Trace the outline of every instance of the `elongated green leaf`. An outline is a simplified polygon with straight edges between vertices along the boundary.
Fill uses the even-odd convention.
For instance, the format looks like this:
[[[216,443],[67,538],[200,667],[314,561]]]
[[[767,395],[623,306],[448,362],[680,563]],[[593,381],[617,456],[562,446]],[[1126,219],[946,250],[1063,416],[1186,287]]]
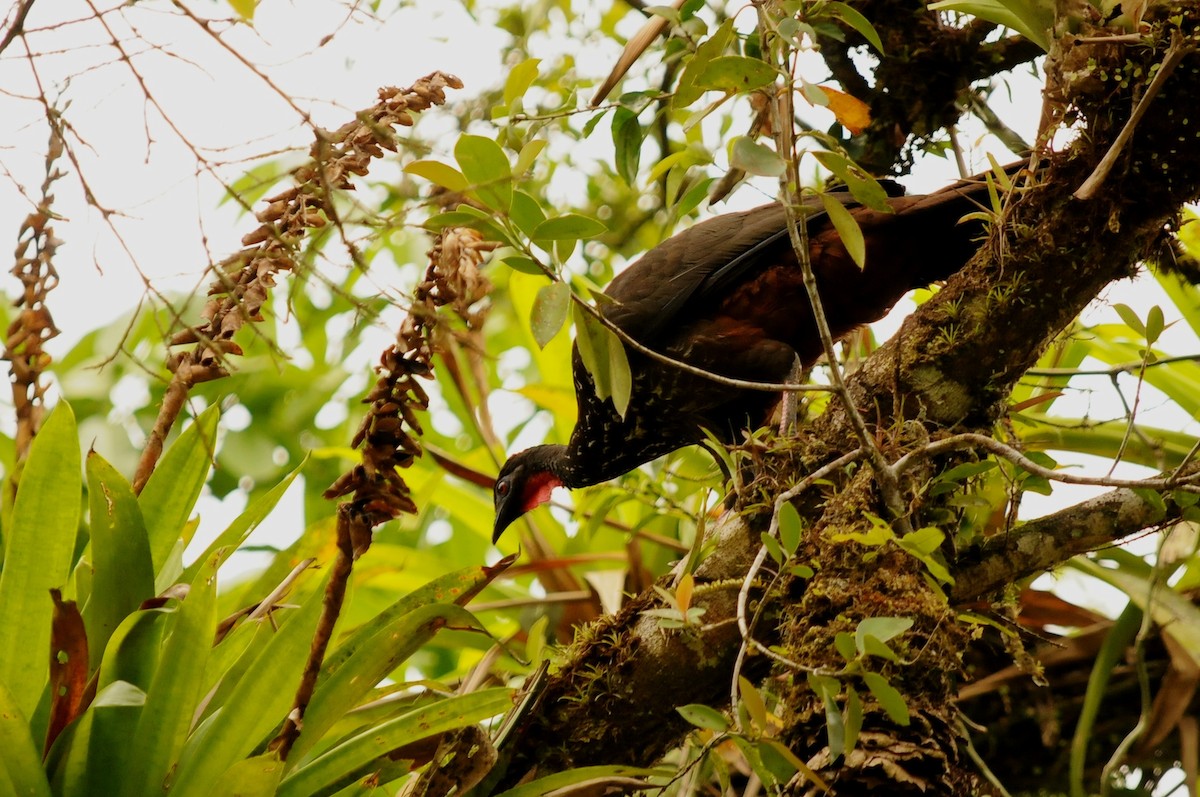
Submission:
[[[24,714],[3,682],[0,682],[0,749],[3,753],[0,757],[0,785],[12,790],[7,793],[24,797],[49,797],[51,792],[38,750],[30,733],[30,726]]]
[[[101,662],[108,640],[121,622],[138,609],[142,602],[154,595],[154,571],[145,527],[136,496],[127,480],[97,453],[90,452],[86,464],[89,501],[91,562],[94,569],[91,593],[84,610],[91,666],[95,668]]]
[[[930,10],[948,10],[972,15],[988,21],[1003,25],[1016,31],[1045,50],[1049,50],[1049,32],[1053,25],[1054,7],[1052,3],[1035,0],[942,0],[928,5]]]
[[[277,793],[281,797],[307,797],[320,794],[329,794],[346,785],[378,759],[386,756],[397,747],[491,718],[511,708],[511,689],[495,688],[454,697],[423,707],[371,728],[344,741],[310,762],[297,768],[283,780]]]
[[[612,122],[611,131],[615,152],[615,164],[618,175],[630,186],[635,186],[640,159],[644,134],[636,114],[631,110],[621,107],[616,110]]]
[[[162,652],[159,666],[151,683],[131,745],[139,753],[131,758],[123,794],[132,797],[161,792],[182,748],[202,693],[205,665],[210,654],[216,625],[215,601],[217,560],[211,557],[200,569],[180,607],[175,611],[172,626]]]
[[[156,578],[156,588],[160,591],[172,583],[176,574],[165,574],[163,569],[194,509],[195,503],[207,479],[215,449],[216,434],[219,417],[218,407],[214,405],[199,416],[181,434],[165,453],[139,496],[139,504],[145,524]]]
[[[373,637],[374,644],[358,648],[352,656],[339,662],[338,667],[319,683],[304,716],[304,731],[293,748],[289,761],[297,761],[347,712],[353,708],[384,678],[428,641],[440,628],[450,625],[461,628],[483,628],[466,609],[450,604],[435,604],[418,608],[398,618]]]
[[[528,58],[511,68],[505,82],[503,94],[505,105],[512,107],[513,101],[521,99],[537,77],[539,70],[540,58]]]
[[[290,708],[321,609],[322,590],[315,590],[305,601],[276,631],[215,712],[197,730],[187,742],[174,778],[172,797],[206,797],[208,786],[239,760],[255,749],[284,718]]]
[[[275,753],[267,753],[234,763],[211,788],[209,794],[213,797],[268,797],[275,794],[283,773],[283,763]]]
[[[820,197],[829,219],[835,228],[843,245],[860,269],[864,268],[866,255],[865,240],[861,229],[852,215],[841,202],[828,194],[822,193]]]
[[[627,408],[631,390],[631,376],[623,344],[617,336],[577,305],[572,304],[572,315],[576,330],[576,343],[585,368],[593,380],[596,396],[601,399],[611,398],[616,409],[623,416]]]
[[[201,556],[189,567],[184,570],[183,580],[190,582],[195,576],[201,566],[215,556],[220,567],[237,548],[242,545],[249,536],[270,513],[278,503],[308,462],[307,454],[302,462],[267,492],[259,497],[244,511],[209,545]]]
[[[534,338],[540,348],[544,348],[558,333],[565,323],[570,309],[570,287],[565,282],[557,281],[544,286],[539,290],[534,302],[530,321]]]
[[[572,213],[568,213],[563,215],[548,219],[537,226],[530,237],[537,241],[550,241],[591,238],[606,232],[607,228],[602,222],[584,215]]]
[[[556,773],[539,778],[501,793],[498,797],[538,797],[576,784],[607,779],[645,778],[670,778],[676,776],[674,770],[663,768],[654,769],[612,765],[583,767]]]
[[[719,733],[728,730],[730,723],[727,717],[718,710],[702,704],[691,704],[683,706],[679,706],[675,709],[685,720],[696,727],[709,729]]]
[[[450,165],[434,160],[418,160],[405,165],[404,169],[406,173],[417,175],[437,185],[456,192],[462,192],[468,187],[469,183],[466,177],[459,171]]]
[[[24,716],[32,718],[48,678],[52,608],[50,589],[62,587],[68,581],[78,531],[82,492],[81,458],[73,412],[67,402],[62,402],[50,413],[32,445],[17,490],[10,527],[5,529],[3,570],[0,574],[0,601],[5,619],[0,624],[0,683],[4,683]]]
[[[488,207],[506,213],[512,202],[512,176],[509,161],[502,148],[492,139],[475,135],[461,135],[455,146],[455,156],[463,174],[474,189],[473,193]]]
[[[864,673],[863,679],[872,694],[884,709],[892,721],[901,726],[907,726],[910,722],[909,711],[901,693],[897,690],[882,676],[876,673]]]
[[[879,53],[883,54],[883,47],[879,36],[868,19],[855,9],[845,3],[836,1],[829,3],[829,12],[839,18],[865,38]]]
[[[1088,793],[1085,777],[1088,748],[1096,720],[1110,680],[1115,668],[1124,658],[1127,647],[1133,641],[1141,624],[1143,611],[1131,600],[1109,630],[1102,645],[1095,658],[1082,705],[1070,746],[1070,786],[1072,797],[1085,797]]]
[[[128,773],[129,760],[138,754],[130,747],[145,700],[145,692],[127,681],[115,681],[100,689],[78,726],[87,725],[88,732],[74,737],[70,740],[73,747],[86,741],[86,751],[71,750],[72,754],[87,754],[84,766],[78,768],[80,774],[77,791],[81,795],[101,794],[119,796]],[[67,767],[72,772],[76,767]]]

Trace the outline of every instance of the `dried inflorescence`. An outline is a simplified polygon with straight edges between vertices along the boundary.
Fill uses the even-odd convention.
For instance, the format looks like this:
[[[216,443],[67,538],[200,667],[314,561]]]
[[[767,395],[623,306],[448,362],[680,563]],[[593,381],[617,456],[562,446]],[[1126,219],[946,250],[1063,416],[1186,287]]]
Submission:
[[[167,365],[174,374],[135,478],[135,485],[139,490],[149,476],[191,386],[227,375],[225,357],[242,351],[232,338],[249,321],[261,320],[261,310],[279,273],[296,269],[296,249],[309,230],[321,228],[335,217],[330,198],[334,190],[353,190],[352,175],[366,175],[371,160],[397,148],[393,127],[413,125],[413,114],[444,103],[446,88],[461,88],[462,82],[453,76],[436,71],[405,89],[390,87],[379,90],[379,101],[334,132],[320,131],[310,151],[312,161],[294,172],[296,185],[266,200],[267,206],[256,215],[261,225],[242,239],[245,248],[218,265],[216,279],[208,291],[211,298],[202,312],[203,322],[178,332],[169,343],[173,346],[194,345],[191,350],[170,355]]]
[[[471,229],[450,228],[443,231],[428,254],[430,262],[424,280],[416,287],[412,306],[398,333],[397,342],[382,353],[377,383],[364,400],[371,405],[351,445],[362,448],[362,461],[333,484],[324,494],[331,499],[354,493],[349,512],[360,521],[352,545],[357,556],[370,545],[369,529],[403,513],[414,513],[418,510],[398,469],[408,467],[422,451],[415,437],[423,433],[415,412],[426,410],[429,398],[417,378],[428,378],[431,372],[433,348],[431,338],[439,307],[449,305],[472,329],[481,325],[483,310],[476,305],[491,287],[479,270],[486,253],[496,246]]]
[[[10,362],[13,401],[17,419],[16,448],[19,457],[23,457],[40,425],[46,387],[40,378],[51,361],[43,347],[45,343],[59,334],[46,303],[47,295],[60,282],[53,261],[59,243],[50,222],[55,218],[51,208],[53,203],[52,184],[64,174],[55,166],[63,151],[63,142],[53,117],[45,164],[45,176],[41,188],[42,199],[20,226],[14,266],[10,271],[22,284],[22,295],[13,303],[19,310],[8,327],[3,358]]]

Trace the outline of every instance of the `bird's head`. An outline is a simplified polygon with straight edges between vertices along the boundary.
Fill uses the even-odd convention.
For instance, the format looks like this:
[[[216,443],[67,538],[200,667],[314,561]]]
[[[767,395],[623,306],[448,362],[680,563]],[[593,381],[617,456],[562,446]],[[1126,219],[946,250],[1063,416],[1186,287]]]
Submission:
[[[544,445],[531,448],[511,456],[501,469],[493,488],[495,512],[493,542],[497,541],[506,528],[525,513],[548,501],[554,488],[564,484],[563,478],[559,475],[562,462],[566,455],[566,447],[559,445]]]

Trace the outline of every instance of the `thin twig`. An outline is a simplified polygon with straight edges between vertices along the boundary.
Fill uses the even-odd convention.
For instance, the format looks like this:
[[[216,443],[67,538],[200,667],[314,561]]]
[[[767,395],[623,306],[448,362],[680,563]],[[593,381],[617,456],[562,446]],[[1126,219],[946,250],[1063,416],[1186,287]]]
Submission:
[[[1007,460],[1033,475],[1068,484],[1155,490],[1181,490],[1193,493],[1200,493],[1200,473],[1184,477],[1173,476],[1136,480],[1072,475],[1039,465],[1016,449],[986,435],[975,433],[964,433],[933,442],[903,456],[893,464],[892,468],[898,476],[921,460],[960,450],[981,449]]]

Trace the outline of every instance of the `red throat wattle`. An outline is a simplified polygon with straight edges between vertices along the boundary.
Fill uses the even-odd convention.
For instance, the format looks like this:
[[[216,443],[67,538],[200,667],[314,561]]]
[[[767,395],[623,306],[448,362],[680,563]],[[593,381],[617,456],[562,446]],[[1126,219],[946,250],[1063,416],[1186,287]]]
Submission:
[[[548,501],[554,488],[562,485],[562,481],[549,471],[534,473],[526,482],[522,499],[522,512],[528,512]]]

